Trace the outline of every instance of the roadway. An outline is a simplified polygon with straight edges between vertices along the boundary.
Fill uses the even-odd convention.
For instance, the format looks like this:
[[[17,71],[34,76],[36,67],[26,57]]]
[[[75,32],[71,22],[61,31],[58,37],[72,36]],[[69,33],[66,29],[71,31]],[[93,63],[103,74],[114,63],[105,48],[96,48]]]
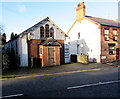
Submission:
[[[96,70],[94,70],[94,69],[90,71],[91,70],[85,70],[81,72],[75,72],[69,71],[69,73],[63,72],[56,74],[58,73],[54,73],[46,75],[38,76],[40,75],[35,76],[31,76],[27,77],[27,76],[22,78],[10,79],[3,80],[2,86],[3,90],[2,89],[3,98],[6,97],[12,97],[10,98],[16,97],[16,99],[18,94],[18,98],[27,98],[25,99],[34,98],[32,99],[43,97],[84,97],[109,97],[107,98],[113,97],[117,98],[119,95],[119,88],[120,84],[119,75],[119,69],[116,67],[109,68],[109,67],[99,69],[98,66]],[[15,95],[17,96],[14,96]]]

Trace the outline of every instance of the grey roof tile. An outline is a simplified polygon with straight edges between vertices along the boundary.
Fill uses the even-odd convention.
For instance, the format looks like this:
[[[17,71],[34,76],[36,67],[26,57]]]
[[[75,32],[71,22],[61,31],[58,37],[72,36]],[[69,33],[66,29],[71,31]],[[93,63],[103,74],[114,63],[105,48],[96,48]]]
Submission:
[[[112,26],[116,27],[120,27],[118,24],[118,22],[113,20],[105,19],[96,17],[88,16],[84,16],[87,18],[93,21],[102,25]]]

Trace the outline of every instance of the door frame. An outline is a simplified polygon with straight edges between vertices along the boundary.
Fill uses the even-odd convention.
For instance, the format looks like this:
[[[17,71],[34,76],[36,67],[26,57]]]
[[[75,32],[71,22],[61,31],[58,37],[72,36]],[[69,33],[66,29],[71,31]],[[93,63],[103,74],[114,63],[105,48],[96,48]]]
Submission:
[[[55,58],[56,54],[55,51],[55,47],[48,47],[48,62],[50,66],[55,65],[56,65],[56,56]],[[52,64],[50,64],[50,54],[49,49],[50,49],[53,48],[54,50],[54,63]]]
[[[116,48],[116,60],[119,60],[119,48]]]

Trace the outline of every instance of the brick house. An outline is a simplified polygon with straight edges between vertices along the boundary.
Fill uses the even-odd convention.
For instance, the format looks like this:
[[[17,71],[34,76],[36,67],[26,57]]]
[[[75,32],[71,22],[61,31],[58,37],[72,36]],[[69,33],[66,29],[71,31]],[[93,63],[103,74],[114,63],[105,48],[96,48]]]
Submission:
[[[58,53],[59,57],[58,55],[59,59],[59,60],[60,61],[55,64],[54,65],[64,64],[65,62],[64,52],[65,42],[66,35],[52,20],[51,21],[49,17],[48,17],[44,19],[31,27],[24,31],[15,38],[14,39],[7,42],[4,47],[4,50],[12,48],[14,49],[16,55],[16,59],[17,57],[19,61],[18,63],[20,67],[35,66],[47,66],[50,64],[45,65],[41,65],[41,63],[39,53],[39,45],[43,42],[49,41],[48,39],[52,38],[52,39],[56,40],[57,44],[60,44],[60,46],[57,46],[57,50],[59,50],[59,55]],[[47,59],[48,55],[46,55],[44,54],[46,58]],[[54,46],[55,49],[56,47],[56,45],[52,45]],[[49,46],[46,47],[49,49]],[[45,48],[44,44],[43,47]],[[46,51],[43,52],[46,53]],[[47,61],[49,60],[45,60]]]
[[[41,65],[42,67],[47,66],[60,65],[60,49],[62,46],[57,40],[51,39],[47,39],[49,40],[44,41],[39,44],[39,56],[41,61]]]
[[[112,20],[95,17],[90,16],[86,16],[86,7],[84,4],[84,2],[82,2],[78,4],[76,10],[76,19],[74,23],[69,30],[67,34],[68,34],[69,38],[69,50],[70,56],[75,55],[77,56],[79,54],[84,54],[89,56],[89,62],[102,62],[102,63],[106,62],[110,62],[120,60],[120,27],[116,21]]]

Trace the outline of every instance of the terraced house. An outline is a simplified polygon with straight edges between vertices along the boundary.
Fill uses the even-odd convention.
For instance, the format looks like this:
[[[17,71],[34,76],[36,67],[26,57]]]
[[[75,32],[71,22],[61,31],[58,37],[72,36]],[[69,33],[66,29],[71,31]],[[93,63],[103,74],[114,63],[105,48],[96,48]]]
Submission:
[[[116,21],[112,20],[95,17],[89,16],[86,15],[86,7],[84,3],[85,2],[82,2],[78,4],[76,10],[76,19],[74,23],[69,30],[67,34],[68,34],[69,38],[69,46],[70,56],[76,55],[76,56],[80,54],[84,54],[89,56],[89,62],[102,62],[102,63],[106,62],[110,62],[118,60],[120,60],[120,27]]]
[[[95,17],[89,16],[86,15],[86,7],[83,1],[77,5],[76,12],[76,19],[74,23],[70,28],[67,34],[66,34],[48,17],[44,19],[28,29],[24,31],[12,40],[8,41],[4,46],[4,50],[8,49],[13,48],[16,56],[17,63],[20,67],[31,66],[40,66],[44,67],[45,66],[58,65],[66,63],[73,62],[73,57],[76,62],[77,62],[77,56],[79,55],[87,55],[88,57],[89,62],[100,62],[102,63],[111,62],[115,61],[120,60],[120,27],[116,21],[112,20]],[[76,56],[76,57],[74,57],[72,56]]]

